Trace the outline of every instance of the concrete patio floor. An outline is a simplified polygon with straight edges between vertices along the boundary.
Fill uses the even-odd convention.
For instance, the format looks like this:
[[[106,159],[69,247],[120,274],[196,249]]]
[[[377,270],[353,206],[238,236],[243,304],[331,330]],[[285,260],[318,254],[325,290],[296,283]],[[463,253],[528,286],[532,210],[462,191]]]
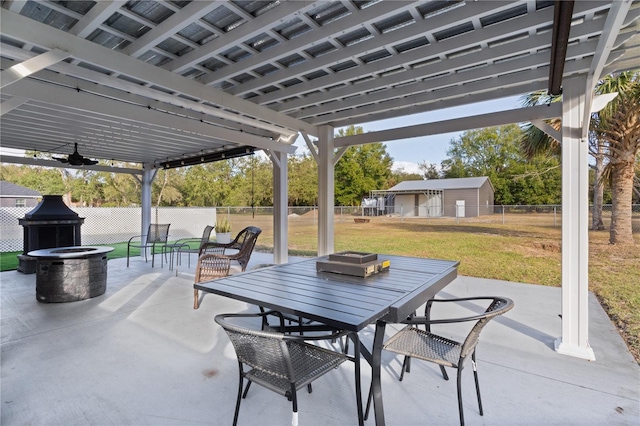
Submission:
[[[212,320],[216,313],[255,310],[251,305],[214,295],[204,295],[199,311],[192,308],[194,259],[188,269],[185,258],[178,274],[135,258],[128,269],[124,258],[109,261],[107,293],[85,301],[57,304],[40,304],[35,299],[35,275],[26,275],[13,271],[0,273],[1,317],[1,377],[0,425],[229,425],[232,421],[238,381],[236,357],[226,335]],[[640,369],[594,296],[589,296],[590,340],[597,359],[593,362],[561,355],[553,351],[554,340],[560,335],[561,289],[460,276],[441,293],[441,297],[461,297],[475,295],[502,295],[514,299],[516,308],[487,325],[478,348],[478,367],[485,415],[479,416],[470,367],[464,370],[463,393],[467,425],[640,425]],[[444,382],[436,365],[416,361],[402,383],[396,380],[402,358],[383,352],[383,392],[387,425],[458,424],[455,379]],[[314,383],[313,394],[299,393],[299,425],[357,425],[352,365],[348,363]],[[290,425],[291,405],[286,399],[255,385],[241,405],[239,425]],[[271,254],[254,253],[251,264],[272,262]],[[373,336],[373,326],[361,333],[361,339],[369,345]],[[371,369],[363,364],[363,386],[366,393]],[[387,338],[402,326],[392,325],[387,328]]]

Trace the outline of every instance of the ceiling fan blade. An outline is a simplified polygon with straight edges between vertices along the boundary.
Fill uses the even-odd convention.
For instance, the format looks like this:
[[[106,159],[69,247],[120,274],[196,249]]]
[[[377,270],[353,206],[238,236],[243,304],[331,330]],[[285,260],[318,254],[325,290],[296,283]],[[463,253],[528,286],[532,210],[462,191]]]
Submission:
[[[74,152],[67,157],[68,158],[53,157],[54,159],[63,163],[67,163],[74,166],[93,165],[98,164],[98,161],[87,158],[78,153],[78,145],[76,142],[74,145]]]

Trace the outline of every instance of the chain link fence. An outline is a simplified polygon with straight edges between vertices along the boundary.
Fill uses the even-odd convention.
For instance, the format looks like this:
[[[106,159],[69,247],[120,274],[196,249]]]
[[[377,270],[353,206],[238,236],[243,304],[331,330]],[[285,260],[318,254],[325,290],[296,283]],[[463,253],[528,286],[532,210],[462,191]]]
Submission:
[[[232,226],[232,235],[247,226],[252,225],[260,227],[268,238],[262,239],[265,244],[272,244],[268,240],[273,234],[273,207],[201,207],[179,208],[164,207],[152,210],[151,223],[171,223],[170,240],[182,238],[199,238],[205,226],[215,224],[217,214],[228,218]],[[433,224],[462,223],[484,223],[525,226],[561,227],[561,205],[531,205],[529,206],[492,206],[493,214],[470,217],[428,217],[393,214],[379,215],[392,221],[422,221]],[[81,228],[82,244],[87,245],[112,244],[127,241],[130,237],[140,234],[141,224],[141,210],[137,208],[73,208],[85,221]],[[17,221],[33,208],[2,207],[0,211],[0,252],[23,251],[23,229]],[[289,232],[291,237],[300,229],[318,227],[318,208],[314,206],[288,207]],[[365,219],[375,220],[375,218],[366,217],[362,208],[358,206],[352,207],[334,207],[334,221],[337,227],[344,223]],[[640,204],[632,205],[632,224],[634,232],[640,232]],[[605,205],[603,209],[603,219],[606,229],[610,225],[611,205]],[[473,211],[474,206],[466,205],[465,211]]]

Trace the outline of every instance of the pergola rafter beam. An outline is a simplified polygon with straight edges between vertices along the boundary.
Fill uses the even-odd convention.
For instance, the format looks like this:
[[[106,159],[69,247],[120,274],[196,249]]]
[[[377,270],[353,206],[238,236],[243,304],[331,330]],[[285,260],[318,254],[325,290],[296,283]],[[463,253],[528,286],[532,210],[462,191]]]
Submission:
[[[425,28],[421,25],[410,25],[405,28],[376,36],[368,40],[341,49],[329,55],[324,55],[312,60],[264,77],[258,81],[250,81],[236,87],[229,89],[229,92],[238,95],[248,93],[260,86],[296,77],[300,77],[315,70],[323,69],[333,64],[352,58],[362,51],[374,51],[381,48],[389,48],[394,45],[407,41],[424,34]],[[369,66],[373,71],[357,67],[351,70],[343,71],[346,79],[361,77],[375,71],[380,72],[397,67],[399,63],[411,62],[406,57],[415,57],[415,61],[424,60],[427,49],[422,48],[399,55],[395,55],[394,58],[379,60]],[[456,23],[469,19],[474,14],[468,11],[459,11],[458,13],[439,22],[437,28],[429,28],[429,32],[433,32],[451,23]],[[286,90],[264,95],[254,99],[258,103],[263,104],[286,98],[294,90],[300,92],[299,87],[292,87],[291,90]],[[454,37],[441,43],[430,45],[432,50],[437,49],[443,49],[442,45],[449,46],[449,50],[455,50],[460,48],[464,42]],[[318,88],[334,85],[336,81],[324,76],[305,85]],[[475,3],[468,6],[477,13],[487,13],[494,10],[495,5]],[[487,30],[499,37],[504,37],[504,33],[494,26]],[[544,17],[540,16],[540,23],[544,22]],[[415,11],[415,8],[409,8],[408,11]],[[542,16],[549,12],[542,11]]]
[[[92,165],[74,166],[64,162],[64,164],[54,160],[36,159],[25,157],[17,157],[2,155],[0,155],[0,163],[20,164],[58,168],[64,168],[88,170],[99,171],[111,173],[115,172],[136,175],[140,175],[144,172],[139,169],[126,168],[122,167],[113,167],[101,165]]]
[[[112,100],[101,98],[100,102],[96,102],[95,96],[83,92],[77,93],[72,90],[32,81],[27,84],[17,83],[7,88],[7,94],[35,99],[52,104],[64,105],[69,108],[92,111],[121,120],[129,121],[134,120],[146,126],[150,125],[171,128],[183,128],[186,133],[200,133],[218,141],[227,141],[266,149],[283,150],[289,153],[295,152],[295,147],[283,144],[264,138],[255,137],[243,132],[234,131],[183,118]]]
[[[178,98],[166,93],[120,79],[102,74],[82,67],[77,67],[64,63],[60,63],[50,67],[54,71],[42,70],[36,75],[42,79],[62,86],[73,87],[79,90],[122,101],[128,103],[146,105],[154,109],[164,110],[176,114],[204,120],[223,127],[231,127],[232,123],[227,120],[219,118],[209,112],[216,108],[182,98]],[[275,126],[272,132],[246,125],[239,125],[234,122],[232,126],[248,133],[266,137],[276,137],[280,134]],[[3,50],[5,54],[21,56],[21,58],[30,54],[6,45]],[[1,63],[3,67],[14,62],[9,59],[2,59]],[[108,81],[108,85],[102,84],[106,81]],[[74,78],[69,76],[74,76],[81,79]]]
[[[421,137],[431,135],[462,131],[477,128],[481,128],[528,121],[535,119],[547,119],[562,116],[562,106],[559,102],[549,105],[545,105],[498,112],[435,122],[380,131],[375,131],[354,135],[334,138],[335,148],[375,142],[383,142]]]
[[[175,72],[180,72],[185,70],[185,69],[205,60],[209,57],[216,56],[224,50],[228,48],[230,44],[238,38],[249,38],[262,32],[274,22],[282,20],[295,13],[302,12],[311,6],[303,2],[292,1],[286,2],[256,18],[251,25],[244,25],[227,34],[221,34],[219,29],[209,28],[210,25],[204,26],[201,20],[198,24],[213,32],[218,34],[217,38],[207,43],[198,49],[187,53],[174,61],[171,62],[162,68]]]
[[[102,25],[106,19],[107,19],[115,12],[121,8],[127,1],[100,1],[92,8],[71,28],[70,33],[77,35],[79,37],[85,38],[91,34],[94,30]]]
[[[14,97],[0,103],[0,117],[24,104],[24,103],[28,102],[28,99],[19,97]]]
[[[142,36],[123,50],[125,54],[136,57],[144,53],[165,39],[172,36],[183,28],[194,22],[198,21],[202,17],[219,7],[225,1],[196,1],[188,4],[182,9]]]
[[[544,52],[530,54],[531,51],[536,52],[542,40],[548,38],[544,34],[529,37],[516,43],[510,43],[494,47],[489,52],[479,51],[433,64],[427,73],[419,67],[403,72],[384,77],[372,79],[356,84],[339,88],[323,94],[313,94],[283,103],[274,108],[282,112],[287,112],[305,107],[305,115],[297,115],[298,119],[326,112],[326,108],[313,105],[343,98],[351,97],[355,94],[367,94],[366,99],[359,100],[360,103],[376,102],[367,93],[405,83],[422,84],[422,80],[434,76],[442,76],[437,79],[429,80],[431,90],[436,89],[431,84],[437,80],[442,82],[437,85],[444,86],[457,82],[464,73],[445,75],[446,71],[483,65],[492,66],[496,69],[504,68],[505,63],[494,65],[498,61],[527,54],[526,61],[514,60],[510,67],[531,68],[548,66],[548,54]],[[429,46],[407,53],[404,59],[410,62],[436,56],[441,52],[447,53],[457,49],[456,45],[449,47],[444,41],[433,48]],[[393,57],[387,60],[381,60],[369,65],[359,67],[354,71],[344,71],[342,78],[356,79],[366,71],[373,72],[377,69],[391,69],[398,65],[399,58]],[[597,21],[590,21],[573,30],[578,36],[591,36],[597,34],[601,27]],[[573,59],[582,57],[597,43],[593,41],[572,46],[569,50],[568,56]],[[254,99],[259,103],[273,102],[288,95],[294,88],[280,92],[286,93],[275,95],[268,94]],[[324,76],[305,84],[311,89],[331,85],[330,76]],[[486,39],[484,30],[478,30],[478,40],[493,40],[498,33],[488,27]],[[466,75],[467,79],[475,79],[476,75]],[[478,76],[477,80],[486,76],[486,72],[483,68],[483,76]],[[408,93],[411,87],[404,87],[403,92]],[[379,92],[376,97],[380,98],[383,92]],[[622,35],[619,44],[624,40]],[[300,91],[300,87],[294,89]],[[396,96],[402,96],[401,92]]]
[[[223,108],[239,112],[244,115],[235,114],[222,110],[216,111],[217,116],[227,118],[233,121],[249,123],[257,127],[272,127],[271,123],[278,123],[285,127],[281,133],[286,134],[291,134],[303,129],[313,134],[316,132],[315,126],[244,100],[232,97],[219,90],[205,86],[189,79],[96,44],[50,27],[13,13],[6,11],[0,16],[3,32],[19,40],[26,40],[43,47],[53,48],[57,45],[76,57],[110,70],[117,63],[119,72],[142,81],[147,81],[160,87],[171,88],[174,93],[180,93],[196,98],[205,98]]]
[[[358,55],[363,51],[374,51],[381,48],[389,48],[394,45],[413,39],[425,33],[424,25],[410,25],[405,28],[379,35],[370,39],[303,63],[287,69],[286,71],[276,72],[264,77],[257,81],[250,81],[229,90],[229,92],[238,95],[246,94],[266,84],[271,84],[296,77],[303,79],[303,75],[354,57]],[[379,73],[396,67],[407,62],[424,60],[425,57],[443,55],[450,51],[455,51],[464,47],[467,41],[454,37],[438,43],[432,43],[426,47],[420,48],[389,58],[376,61],[366,68],[358,67],[348,70],[342,71],[341,80],[355,79],[371,73]],[[429,27],[430,32],[470,19],[477,13],[484,14],[495,11],[495,4],[479,2],[468,5],[470,9],[465,8],[450,16],[443,17],[437,24],[436,28]],[[495,25],[479,31],[473,31],[477,40],[484,39],[488,41],[497,38],[507,37],[512,33],[522,32],[522,27],[517,25],[518,17],[511,22],[503,25]],[[292,93],[300,91],[300,86],[280,91],[254,98],[255,102],[263,104],[283,99],[289,97]],[[330,86],[336,83],[331,77],[322,77],[305,84],[311,90]],[[527,25],[542,25],[553,12],[543,10]],[[505,32],[505,27],[511,28]],[[416,11],[412,7],[409,11]]]
[[[537,76],[536,80],[543,78],[548,78],[548,72],[545,77],[540,75],[540,70],[548,71],[544,64],[545,53],[540,53],[538,55],[477,69],[473,72],[456,74],[397,87],[391,85],[388,91],[393,94],[393,99],[383,90],[369,94],[366,99],[367,103],[360,97],[355,97],[347,100],[328,103],[320,107],[311,107],[303,110],[297,118],[308,118],[317,124],[321,122],[327,122],[340,119],[347,115],[351,117],[355,115],[363,116],[369,113],[376,113],[389,108],[404,108],[408,105],[417,104],[427,101],[447,99],[446,93],[453,90],[464,93],[475,86],[481,85],[489,90],[493,87],[500,87],[500,84],[495,84],[491,82],[503,76],[525,72],[531,72]],[[583,72],[589,67],[584,58],[567,64],[567,69],[573,72]],[[424,85],[428,82],[430,90],[425,89],[422,93],[418,93],[410,86],[419,85]]]
[[[0,73],[0,88],[2,89],[38,71],[46,68],[71,56],[69,53],[58,49],[53,49],[49,51],[20,63],[16,64]]]
[[[380,2],[364,10],[359,14],[355,16],[346,18],[325,27],[320,27],[297,37],[285,44],[281,44],[266,51],[224,68],[214,73],[205,76],[200,79],[201,82],[208,85],[218,83],[244,71],[246,69],[251,69],[273,61],[279,58],[289,56],[294,52],[305,48],[328,38],[337,31],[348,31],[355,26],[396,14],[401,10],[404,10],[414,6],[413,3],[385,2]]]

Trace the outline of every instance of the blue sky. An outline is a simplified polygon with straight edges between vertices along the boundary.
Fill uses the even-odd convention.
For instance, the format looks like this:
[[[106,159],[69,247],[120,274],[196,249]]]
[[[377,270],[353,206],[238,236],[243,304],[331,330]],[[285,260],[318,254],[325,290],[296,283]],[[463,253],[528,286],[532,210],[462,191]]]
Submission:
[[[446,152],[452,139],[456,139],[461,133],[447,133],[438,135],[396,141],[386,142],[387,151],[394,160],[394,170],[402,166],[406,172],[419,172],[418,163],[424,162],[433,163],[439,166],[442,161],[447,158]],[[472,115],[476,115],[521,107],[518,96],[515,96],[479,103],[463,107],[453,108],[408,116],[400,119],[391,119],[368,123],[361,125],[365,132],[382,130],[456,118]],[[303,143],[301,137],[296,144]]]

